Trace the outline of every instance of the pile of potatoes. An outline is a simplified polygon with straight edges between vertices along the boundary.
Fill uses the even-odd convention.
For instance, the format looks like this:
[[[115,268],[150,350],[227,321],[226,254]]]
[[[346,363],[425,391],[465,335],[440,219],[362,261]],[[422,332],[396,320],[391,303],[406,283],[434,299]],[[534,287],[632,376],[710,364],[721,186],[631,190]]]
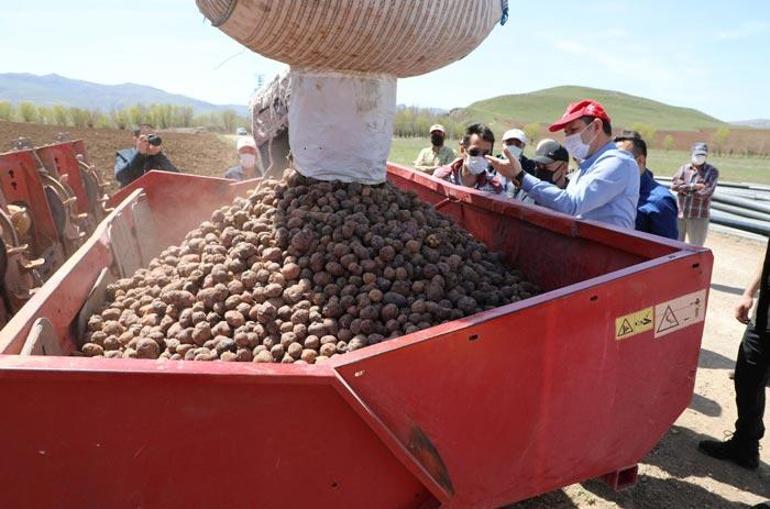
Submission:
[[[348,183],[315,181],[292,172],[282,180],[265,180],[247,196],[213,212],[211,219],[187,234],[181,245],[168,248],[132,277],[119,280],[108,287],[108,305],[90,318],[80,355],[124,358],[314,364],[351,351],[523,299],[537,293],[537,288],[523,279],[521,273],[503,266],[498,256],[412,193],[402,191],[388,183],[376,186]]]

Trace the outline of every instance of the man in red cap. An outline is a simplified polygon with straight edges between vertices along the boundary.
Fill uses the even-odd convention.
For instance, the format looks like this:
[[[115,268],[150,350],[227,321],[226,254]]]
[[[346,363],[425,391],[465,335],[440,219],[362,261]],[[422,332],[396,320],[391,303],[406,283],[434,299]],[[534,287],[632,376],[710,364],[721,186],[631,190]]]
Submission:
[[[553,184],[523,172],[518,160],[505,149],[504,153],[507,159],[488,157],[490,164],[501,174],[509,178],[514,184],[523,188],[539,205],[584,219],[590,219],[634,230],[639,196],[639,169],[632,155],[617,148],[613,141],[611,121],[601,103],[586,99],[569,105],[561,118],[548,128],[552,133],[563,129],[565,136],[564,146],[572,156],[579,161],[579,170],[571,177],[566,189],[562,190]]]

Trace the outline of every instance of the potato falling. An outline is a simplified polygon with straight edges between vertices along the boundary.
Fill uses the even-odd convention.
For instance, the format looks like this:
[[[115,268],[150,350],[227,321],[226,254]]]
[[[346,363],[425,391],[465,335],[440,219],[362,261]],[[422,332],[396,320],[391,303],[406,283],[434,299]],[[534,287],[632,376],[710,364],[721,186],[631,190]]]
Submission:
[[[505,267],[498,256],[412,193],[402,191],[388,183],[377,186],[312,180],[292,172],[283,181],[265,180],[245,198],[236,198],[231,206],[215,210],[210,219],[188,234],[181,245],[169,247],[131,278],[119,280],[108,288],[108,305],[90,318],[80,355],[131,358],[237,362],[320,363],[332,357],[526,298],[538,291],[516,271]]]

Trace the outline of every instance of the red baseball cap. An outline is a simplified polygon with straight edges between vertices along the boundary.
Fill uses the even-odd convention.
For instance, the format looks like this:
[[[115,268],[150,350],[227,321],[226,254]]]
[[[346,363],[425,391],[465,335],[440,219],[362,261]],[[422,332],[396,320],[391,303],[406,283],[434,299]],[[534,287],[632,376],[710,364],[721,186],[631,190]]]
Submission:
[[[599,102],[589,99],[585,99],[578,102],[569,104],[565,112],[560,119],[549,126],[549,132],[555,132],[561,130],[568,124],[577,119],[586,116],[596,117],[608,122],[611,121],[604,108]]]

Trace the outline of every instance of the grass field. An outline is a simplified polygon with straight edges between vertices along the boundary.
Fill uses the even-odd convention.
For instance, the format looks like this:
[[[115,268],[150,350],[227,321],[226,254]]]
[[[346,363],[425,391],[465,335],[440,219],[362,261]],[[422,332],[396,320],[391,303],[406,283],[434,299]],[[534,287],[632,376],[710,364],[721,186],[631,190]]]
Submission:
[[[755,183],[759,184],[770,185],[770,158],[733,156],[729,157],[711,156],[709,162],[717,167],[720,172],[720,179],[726,181]],[[689,160],[689,152],[683,151],[677,151],[651,150],[648,159],[648,166],[657,176],[672,176],[678,168]],[[421,148],[429,146],[430,142],[427,138],[394,138],[391,150],[390,160],[399,164],[411,165]],[[531,155],[533,148],[528,146],[525,155]],[[452,148],[457,148],[457,140],[449,143]]]
[[[658,129],[677,130],[696,130],[701,128],[720,127],[726,123],[693,109],[673,106],[643,98],[613,91],[571,86],[561,86],[524,94],[506,95],[479,101],[468,106],[461,114],[469,120],[478,120],[483,121],[495,129],[497,124],[508,125],[513,118],[520,124],[532,122],[547,124],[560,117],[566,105],[582,97],[589,97],[602,103],[610,114],[615,125],[628,127],[638,123],[649,125]]]

